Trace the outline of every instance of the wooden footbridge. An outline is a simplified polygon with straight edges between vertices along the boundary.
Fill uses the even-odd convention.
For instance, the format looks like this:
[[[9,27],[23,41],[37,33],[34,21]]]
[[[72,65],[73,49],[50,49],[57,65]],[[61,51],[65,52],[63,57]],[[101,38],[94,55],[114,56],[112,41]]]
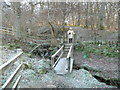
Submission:
[[[62,46],[61,47],[55,54],[51,56],[51,63],[52,67],[54,70],[56,74],[66,74],[70,72],[72,72],[73,62],[74,61],[73,54],[73,44],[66,44]]]
[[[54,70],[56,74],[65,74],[73,72],[72,71],[74,59],[73,55],[74,57],[73,53],[74,55],[73,50],[75,49],[73,49],[75,41],[75,32],[74,34],[73,30],[70,30],[73,28],[70,28],[70,29],[65,36],[66,36],[66,43],[62,46],[61,47],[55,54],[51,56],[51,63],[52,67]],[[59,58],[56,57],[57,55],[58,57]]]
[[[16,89],[20,80],[22,76],[21,75],[22,66],[23,62],[21,62],[21,60],[23,52],[22,50],[18,50],[19,52],[12,58],[7,62],[0,66],[0,80],[1,80],[0,82],[1,90],[3,90],[7,88],[9,88]],[[66,74],[70,72],[72,72],[73,60],[74,62],[73,55],[73,44],[64,44],[55,54],[51,56],[51,68],[53,68],[53,70],[54,70],[56,74]],[[6,78],[4,84],[2,80],[3,79],[4,79],[4,75],[8,77]],[[11,73],[9,74],[11,75],[5,75],[9,72],[13,72]],[[11,68],[14,68],[14,71],[11,71]]]
[[[21,62],[21,60],[23,52],[21,49],[18,49],[18,50],[17,54],[5,63],[0,66],[0,86],[1,90],[3,90],[7,88],[12,88],[13,90],[16,89],[22,76],[21,75],[22,66],[23,62]],[[73,55],[73,49],[74,45],[73,43],[69,43],[69,40],[68,43],[66,43],[60,47],[58,51],[54,54],[51,57],[51,67],[55,72],[56,74],[60,74],[65,75],[63,74],[71,73],[72,71],[73,64],[74,60]],[[32,51],[35,49],[36,49],[41,45],[39,45],[35,47]],[[9,75],[6,74],[10,73],[9,74]],[[3,77],[6,76],[6,78]],[[2,81],[4,80],[5,82]],[[13,68],[13,72],[12,70]]]

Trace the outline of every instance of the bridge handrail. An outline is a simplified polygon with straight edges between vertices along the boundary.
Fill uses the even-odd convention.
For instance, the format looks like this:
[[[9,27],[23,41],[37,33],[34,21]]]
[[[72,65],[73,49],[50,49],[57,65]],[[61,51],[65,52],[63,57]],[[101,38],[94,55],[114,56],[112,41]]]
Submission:
[[[6,87],[10,86],[10,84],[12,84],[12,82],[14,82],[14,85],[13,85],[14,87],[17,88],[18,83],[19,83],[21,76],[20,77],[18,77],[18,79],[15,82],[11,80],[14,80],[17,75],[17,73],[19,72],[22,66],[22,63],[20,62],[19,66],[15,70],[10,76],[3,85],[2,84],[0,85],[2,90],[4,90]],[[9,61],[3,64],[2,66],[0,66],[0,75],[2,75],[2,73],[4,73],[8,67],[9,68],[9,66],[11,66],[11,64],[13,64],[16,61],[17,58],[20,57],[23,54],[23,51],[21,49],[19,49],[20,52],[16,54],[18,54],[13,57],[13,58],[11,58]],[[2,86],[1,85],[2,85]]]
[[[60,59],[63,54],[63,52],[62,52],[56,61],[52,67],[53,68],[54,68]]]
[[[68,66],[70,74],[72,72],[73,64],[73,45],[71,45],[67,56],[68,64],[70,66]]]
[[[18,84],[19,83],[22,76],[23,75],[19,75],[19,76],[14,84],[12,88],[15,89],[17,88]]]
[[[52,57],[54,57],[63,49],[64,45],[62,46],[61,47],[56,53],[51,56]]]
[[[72,53],[73,44],[72,46],[71,44],[69,51],[67,55],[67,59],[71,57]]]
[[[55,64],[54,63],[54,59],[57,54],[61,51],[61,54],[62,54],[64,46],[65,45],[61,46],[61,47],[56,53],[51,56],[51,65]],[[61,56],[63,55],[60,55],[59,59]],[[57,58],[57,60],[58,60],[58,59]]]
[[[36,49],[39,47],[40,47],[41,44],[39,44],[33,48],[29,53],[31,53]]]
[[[19,53],[8,61],[9,62],[4,63],[1,67],[0,65],[0,70],[4,69],[6,67],[10,64],[16,60],[14,59],[16,59],[24,53],[22,52]]]
[[[22,66],[22,64],[20,64],[12,74],[7,80],[1,88],[2,90],[6,88],[10,83],[15,76]]]

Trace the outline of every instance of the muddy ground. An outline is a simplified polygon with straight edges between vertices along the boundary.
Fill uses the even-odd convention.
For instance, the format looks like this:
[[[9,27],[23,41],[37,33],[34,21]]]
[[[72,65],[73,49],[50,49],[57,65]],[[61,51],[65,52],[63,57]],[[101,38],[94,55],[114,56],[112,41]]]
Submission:
[[[84,58],[84,53],[80,51],[75,51],[74,53],[75,65],[79,65],[77,66],[83,68],[83,67],[89,71],[92,75],[97,77],[97,76],[101,78],[106,79],[106,81],[108,80],[112,80],[112,81],[116,80],[119,82],[115,83],[117,82],[110,82],[109,84],[120,86],[120,77],[119,79],[120,71],[119,69],[120,65],[119,58],[117,57],[100,56],[99,56],[95,54],[90,54],[90,57],[88,58]],[[118,39],[118,31],[113,31],[109,30],[103,31],[105,30],[88,30],[78,27],[72,27],[74,31],[76,34],[76,41],[93,41],[97,40],[104,41],[117,41]],[[92,68],[94,70],[91,70]],[[95,31],[95,35],[94,33]],[[89,68],[90,70],[88,70]]]
[[[119,59],[117,58],[113,58],[102,56],[98,56],[93,54],[89,55],[92,57],[88,58],[84,58],[83,55],[85,55],[81,52],[77,52],[77,50],[74,54],[75,62],[75,66],[76,64],[79,68],[80,67],[87,69],[93,76],[103,77],[102,78],[110,80],[108,79],[112,79],[117,80],[119,79],[119,70],[118,68],[120,64],[119,63]]]

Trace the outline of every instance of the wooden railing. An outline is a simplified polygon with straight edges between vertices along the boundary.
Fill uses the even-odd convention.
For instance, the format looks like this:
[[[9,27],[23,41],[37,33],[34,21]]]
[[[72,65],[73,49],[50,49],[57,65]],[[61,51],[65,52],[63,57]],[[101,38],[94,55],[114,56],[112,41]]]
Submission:
[[[12,32],[13,28],[1,27],[0,26],[1,29],[10,30],[11,30]]]
[[[7,88],[13,88],[13,89],[17,88],[17,86],[21,78],[21,75],[18,75],[18,73],[20,70],[22,66],[21,60],[20,63],[18,66],[15,70],[6,81],[3,85],[1,82],[1,89],[3,90]],[[15,61],[17,61],[19,57],[20,59],[20,57],[23,53],[23,52],[21,49],[20,52],[12,58],[7,62],[5,63],[1,66],[0,67],[0,72],[1,78],[2,76],[5,72],[5,71],[8,72],[6,70],[10,68],[10,66],[11,68],[13,64],[14,65]],[[17,79],[16,80],[16,78],[17,78]]]
[[[5,34],[15,35],[15,32],[13,28],[0,27],[0,33]]]
[[[63,52],[64,44],[55,54],[51,56],[51,60],[52,68],[54,68],[57,64],[63,54]],[[69,72],[72,72],[73,64],[73,59],[74,61],[73,56],[73,44],[71,45],[66,58],[68,62],[68,67],[69,65],[68,69],[69,67]],[[60,53],[61,51],[61,53],[57,59],[55,59],[56,55],[58,55]],[[56,61],[55,62],[55,60],[56,60]]]
[[[73,62],[74,58],[73,60],[73,45],[71,45],[69,51],[67,55],[68,64],[69,72],[72,72]]]
[[[0,29],[0,33],[5,34],[15,35],[14,34],[14,32],[6,30]]]
[[[39,44],[33,48],[29,53],[31,53],[35,50],[40,47],[41,44]]]
[[[73,51],[72,53],[73,49],[73,45],[71,45],[69,51],[67,55],[67,59],[68,58],[74,57],[71,55],[73,55]]]
[[[23,54],[23,52],[21,52],[19,53],[8,61],[9,62],[4,63],[1,67],[0,65],[0,70],[4,71],[8,68],[10,64],[13,64],[18,57],[22,55],[20,54]]]
[[[51,41],[55,39],[42,40],[38,40],[30,38],[26,38],[26,42],[39,43],[46,43]]]
[[[55,66],[61,57],[63,53],[63,51],[64,45],[62,46],[61,47],[56,53],[51,56],[51,63],[52,67],[56,67]],[[55,60],[56,54],[57,56],[60,52],[61,52],[61,53],[57,59],[55,63]]]

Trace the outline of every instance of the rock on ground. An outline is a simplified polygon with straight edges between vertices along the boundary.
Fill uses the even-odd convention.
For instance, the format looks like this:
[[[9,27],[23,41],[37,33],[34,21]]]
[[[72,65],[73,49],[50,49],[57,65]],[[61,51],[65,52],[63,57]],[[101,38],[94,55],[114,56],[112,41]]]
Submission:
[[[55,74],[53,70],[49,70],[46,74],[40,74],[35,71],[37,71],[36,69],[38,69],[42,67],[42,65],[45,65],[45,68],[50,68],[49,65],[50,61],[40,60],[41,61],[37,61],[36,68],[34,67],[36,66],[32,66],[35,68],[33,69],[27,69],[23,71],[22,72],[22,78],[19,85],[20,88],[114,88],[116,87],[106,85],[105,83],[102,83],[97,80],[87,71],[83,69],[77,70],[73,70],[73,72],[71,73],[69,73],[65,75],[59,75]]]

